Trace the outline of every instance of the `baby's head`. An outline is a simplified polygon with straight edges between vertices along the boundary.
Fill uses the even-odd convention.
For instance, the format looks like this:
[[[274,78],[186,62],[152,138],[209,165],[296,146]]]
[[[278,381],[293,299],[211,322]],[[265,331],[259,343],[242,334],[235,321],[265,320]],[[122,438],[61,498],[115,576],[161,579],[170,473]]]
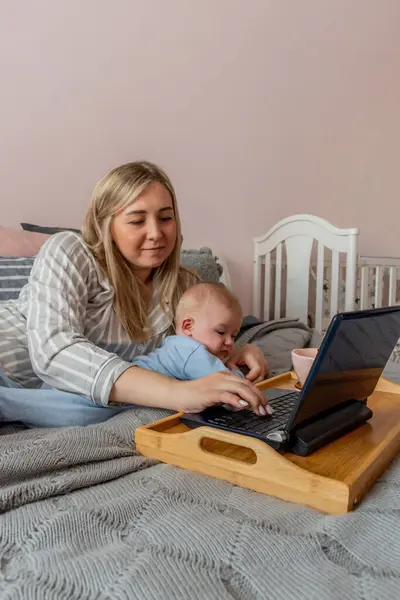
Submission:
[[[210,353],[224,361],[231,354],[234,346],[234,338],[239,331],[242,320],[242,311],[238,299],[222,283],[209,283],[203,282],[190,287],[183,295],[178,304],[175,317],[177,335],[185,335],[205,345]]]

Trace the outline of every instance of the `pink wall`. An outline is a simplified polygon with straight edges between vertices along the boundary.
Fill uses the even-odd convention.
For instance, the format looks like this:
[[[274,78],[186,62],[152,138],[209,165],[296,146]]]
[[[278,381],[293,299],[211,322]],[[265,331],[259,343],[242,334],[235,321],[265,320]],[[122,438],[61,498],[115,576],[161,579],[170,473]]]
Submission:
[[[312,212],[342,226],[361,227],[360,251],[364,253],[400,255],[400,223],[398,207],[400,118],[400,44],[399,40],[400,4],[398,0],[302,0],[113,0],[38,0],[24,3],[2,0],[0,10],[0,133],[1,225],[15,225],[22,220],[57,225],[79,226],[93,184],[109,167],[142,157],[161,163],[171,175],[180,199],[186,247],[210,245],[221,250],[229,261],[235,286],[249,309],[252,261],[252,237],[263,233],[280,218],[296,212]]]

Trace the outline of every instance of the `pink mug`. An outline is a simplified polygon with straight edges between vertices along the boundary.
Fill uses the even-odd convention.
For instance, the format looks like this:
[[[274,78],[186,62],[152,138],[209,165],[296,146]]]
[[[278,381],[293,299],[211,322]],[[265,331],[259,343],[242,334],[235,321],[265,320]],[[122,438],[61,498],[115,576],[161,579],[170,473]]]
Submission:
[[[301,386],[303,386],[306,380],[307,376],[316,357],[318,352],[318,348],[303,348],[301,349],[296,349],[292,350],[291,354],[294,371],[295,371]]]

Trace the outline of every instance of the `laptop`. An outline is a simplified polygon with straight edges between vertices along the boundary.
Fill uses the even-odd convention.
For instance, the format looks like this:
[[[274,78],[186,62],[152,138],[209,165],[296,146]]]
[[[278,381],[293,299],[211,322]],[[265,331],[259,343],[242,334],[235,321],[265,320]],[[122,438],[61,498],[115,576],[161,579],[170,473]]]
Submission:
[[[271,388],[264,392],[274,412],[273,416],[259,417],[251,410],[230,411],[221,406],[208,408],[200,414],[185,414],[180,418],[188,427],[211,426],[260,439],[280,451],[289,451],[302,456],[309,454],[367,422],[372,416],[372,411],[367,405],[367,399],[373,393],[384,368],[400,336],[400,306],[339,313],[332,319],[301,392]]]

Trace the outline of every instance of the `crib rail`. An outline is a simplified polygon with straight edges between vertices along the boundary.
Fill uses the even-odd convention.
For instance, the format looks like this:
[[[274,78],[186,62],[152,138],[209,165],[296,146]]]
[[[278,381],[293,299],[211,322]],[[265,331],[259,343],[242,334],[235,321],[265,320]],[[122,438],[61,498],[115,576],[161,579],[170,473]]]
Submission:
[[[400,258],[388,257],[359,256],[357,262],[356,285],[356,296],[354,309],[359,309],[378,308],[400,304]],[[340,267],[340,277],[338,310],[341,311],[345,310],[343,289],[345,289],[345,268],[342,264]],[[325,331],[330,321],[327,309],[330,301],[327,294],[324,294],[324,317],[322,321],[322,330]],[[325,267],[327,285],[328,289],[331,276],[331,268],[329,262]]]
[[[400,303],[400,258],[388,257],[382,257],[360,256],[358,262],[360,285],[359,301],[361,309],[375,307],[390,306]]]
[[[400,258],[364,256],[360,256],[357,261],[355,310],[400,304]],[[317,272],[318,266],[315,261],[311,261],[310,268],[308,323],[315,328],[324,332],[330,323],[333,307],[335,312],[346,310],[345,303],[346,265],[341,260],[336,271],[332,267],[332,261],[328,258],[319,266],[323,274],[323,288],[317,285]],[[263,297],[258,298],[263,319],[267,319],[291,316],[286,314],[286,283],[287,277],[285,259],[279,256],[277,261],[274,256],[266,263],[260,261],[263,286]],[[339,286],[334,282],[338,276]],[[334,289],[338,290],[337,294],[332,293]]]

